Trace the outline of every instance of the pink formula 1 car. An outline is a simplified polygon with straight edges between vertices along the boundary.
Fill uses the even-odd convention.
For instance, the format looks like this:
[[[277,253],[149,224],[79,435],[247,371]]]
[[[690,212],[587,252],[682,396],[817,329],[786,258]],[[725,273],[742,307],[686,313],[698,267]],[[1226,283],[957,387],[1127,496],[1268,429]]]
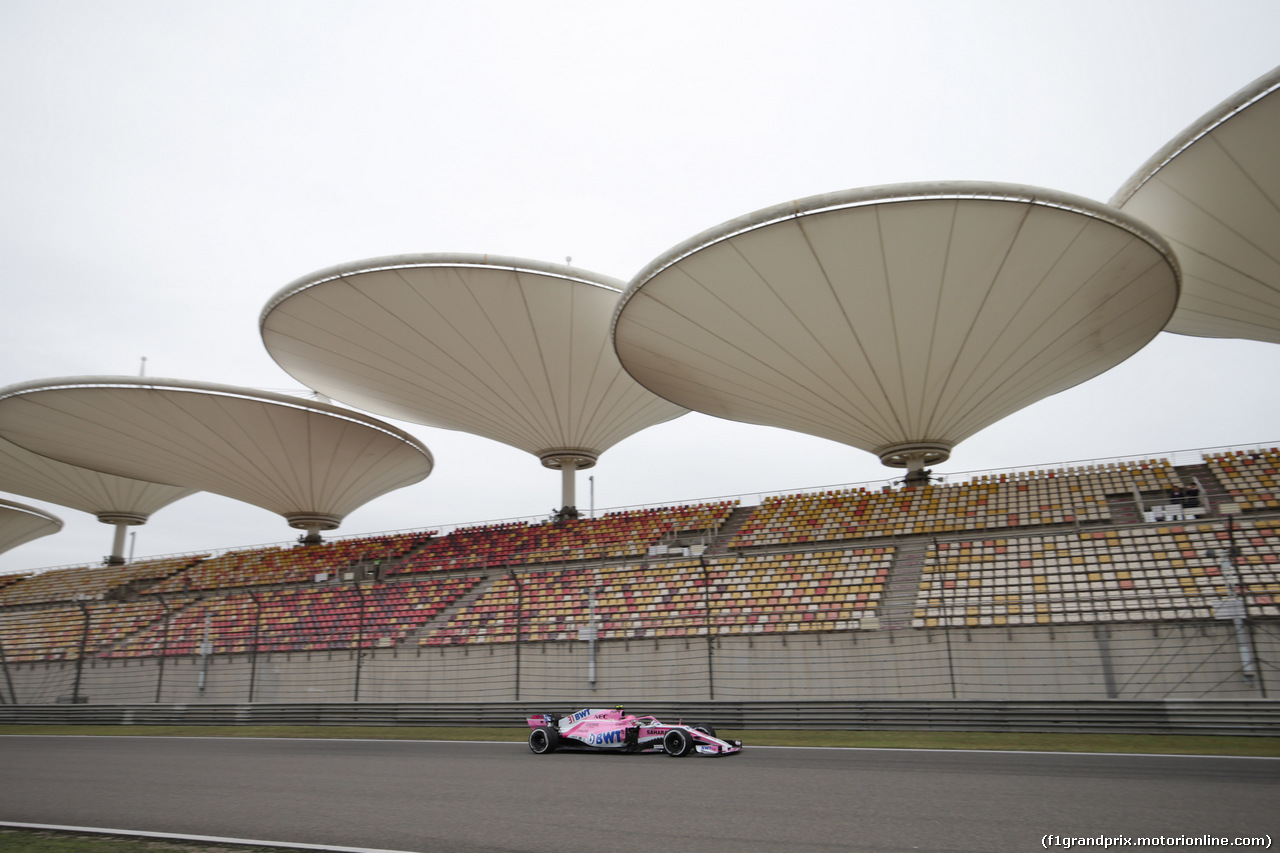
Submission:
[[[694,752],[702,755],[721,756],[736,754],[742,750],[742,741],[728,741],[717,738],[713,727],[705,724],[665,724],[650,716],[639,717],[626,714],[620,706],[614,710],[584,709],[569,715],[539,714],[526,718],[531,729],[528,742],[534,754],[546,754],[561,748],[625,752],[663,752],[675,758]]]

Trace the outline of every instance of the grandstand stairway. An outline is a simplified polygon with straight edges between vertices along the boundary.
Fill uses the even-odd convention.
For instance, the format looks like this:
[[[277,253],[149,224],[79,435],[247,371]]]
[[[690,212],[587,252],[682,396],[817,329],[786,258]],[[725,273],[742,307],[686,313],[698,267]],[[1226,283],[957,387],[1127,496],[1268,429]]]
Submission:
[[[1106,497],[1111,523],[1117,525],[1130,525],[1142,523],[1142,513],[1134,502],[1134,498],[1127,494],[1113,494]]]
[[[160,629],[166,619],[174,620],[195,603],[196,599],[192,598],[185,598],[178,602],[174,602],[175,606],[171,607],[167,613],[163,612],[154,619],[137,627],[129,633],[96,649],[91,656],[106,654],[126,647],[140,637],[155,629]]]
[[[1185,482],[1197,482],[1201,490],[1200,499],[1201,505],[1207,508],[1209,515],[1216,515],[1221,504],[1233,501],[1232,496],[1214,474],[1210,467],[1202,462],[1194,465],[1180,466],[1177,470]]]
[[[879,610],[881,628],[891,630],[911,627],[921,578],[926,557],[931,541],[928,537],[920,536],[898,542],[892,570]]]
[[[738,506],[734,508],[726,520],[717,531],[714,539],[705,552],[706,556],[718,556],[728,552],[727,543],[731,541],[747,520],[751,518],[757,507],[753,506]]]
[[[403,648],[417,648],[420,640],[439,627],[447,625],[454,616],[472,606],[476,600],[491,590],[494,585],[502,579],[503,574],[486,576],[467,592],[456,599],[417,629],[407,632],[397,645]]]
[[[374,558],[360,558],[332,569],[333,576],[349,583],[351,579],[344,578],[345,573],[355,573],[355,577],[362,580],[369,579],[385,581],[392,577],[409,562],[412,557],[430,545],[434,540],[434,536],[427,536],[402,552],[388,554]]]

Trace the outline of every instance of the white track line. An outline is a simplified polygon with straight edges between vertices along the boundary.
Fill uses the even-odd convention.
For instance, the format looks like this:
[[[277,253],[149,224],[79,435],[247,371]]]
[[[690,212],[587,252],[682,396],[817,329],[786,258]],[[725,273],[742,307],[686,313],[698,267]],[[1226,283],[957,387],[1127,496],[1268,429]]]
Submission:
[[[0,827],[100,835],[132,837],[152,839],[227,844],[243,846],[271,847],[292,850],[328,851],[328,853],[417,853],[417,851],[398,851],[375,848],[306,844],[211,836],[151,832],[103,828],[36,824],[0,821]]]

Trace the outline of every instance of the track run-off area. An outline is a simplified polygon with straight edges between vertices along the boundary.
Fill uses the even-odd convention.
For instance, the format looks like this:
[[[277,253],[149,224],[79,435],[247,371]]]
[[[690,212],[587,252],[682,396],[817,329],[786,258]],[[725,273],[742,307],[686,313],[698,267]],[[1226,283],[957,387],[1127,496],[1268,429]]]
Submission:
[[[1116,848],[1146,838],[1274,839],[1280,826],[1280,758],[837,748],[754,747],[728,758],[569,753],[534,756],[524,743],[488,742],[19,735],[0,737],[0,822],[106,829],[356,849],[458,853],[648,851],[1019,851],[1062,848],[1069,840],[1111,838]],[[1185,843],[1161,845],[1183,849],[1222,849]]]

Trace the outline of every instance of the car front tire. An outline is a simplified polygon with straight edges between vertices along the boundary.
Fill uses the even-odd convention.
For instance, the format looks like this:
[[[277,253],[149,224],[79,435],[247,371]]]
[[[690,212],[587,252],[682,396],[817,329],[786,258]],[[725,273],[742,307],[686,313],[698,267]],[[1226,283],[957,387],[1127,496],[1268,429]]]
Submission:
[[[676,757],[686,756],[693,747],[692,739],[682,730],[674,729],[666,733],[663,739],[664,750],[669,756]]]

